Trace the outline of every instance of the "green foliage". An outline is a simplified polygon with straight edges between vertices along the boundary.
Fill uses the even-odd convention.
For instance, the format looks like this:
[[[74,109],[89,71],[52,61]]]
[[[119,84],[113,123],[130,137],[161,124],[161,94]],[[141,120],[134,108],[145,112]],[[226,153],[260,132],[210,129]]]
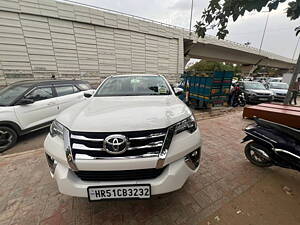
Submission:
[[[205,71],[209,72],[214,71],[233,71],[237,73],[238,73],[241,71],[240,66],[235,66],[232,64],[226,64],[221,62],[217,62],[211,61],[201,60],[201,61],[194,64],[187,69],[189,71]]]
[[[263,73],[268,74],[268,76],[274,76],[279,75],[281,71],[276,68],[267,67],[259,65],[255,70],[254,73],[258,73],[256,74]]]
[[[210,0],[208,7],[204,9],[203,14],[200,21],[197,21],[195,26],[196,32],[200,37],[204,37],[207,29],[214,29],[216,26],[218,30],[217,37],[220,39],[224,39],[229,32],[227,29],[229,19],[236,21],[239,17],[243,16],[247,12],[256,11],[260,12],[263,7],[268,7],[269,11],[276,10],[279,4],[288,1],[286,0]],[[292,20],[299,18],[300,14],[300,0],[296,0],[288,3],[289,6],[286,12],[288,17]]]

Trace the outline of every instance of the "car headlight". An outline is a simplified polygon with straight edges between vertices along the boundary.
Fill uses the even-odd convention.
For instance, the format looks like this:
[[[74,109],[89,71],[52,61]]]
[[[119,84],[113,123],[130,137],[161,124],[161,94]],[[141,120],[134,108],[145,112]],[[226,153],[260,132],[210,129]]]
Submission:
[[[184,131],[189,131],[187,132],[193,133],[197,128],[197,124],[195,119],[193,115],[191,115],[191,116],[175,124],[175,134],[176,134],[180,133]]]
[[[63,139],[64,137],[64,131],[65,127],[61,124],[58,121],[54,120],[51,125],[50,128],[50,133],[51,137],[53,137],[57,136]]]

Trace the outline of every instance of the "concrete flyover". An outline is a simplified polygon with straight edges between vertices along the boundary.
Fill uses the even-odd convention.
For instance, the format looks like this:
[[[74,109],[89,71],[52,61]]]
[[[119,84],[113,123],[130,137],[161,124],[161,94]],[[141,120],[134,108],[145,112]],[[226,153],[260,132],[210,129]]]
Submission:
[[[292,69],[296,62],[291,59],[265,51],[260,51],[256,48],[250,47],[237,43],[225,40],[218,40],[216,37],[208,36],[204,38],[193,37],[193,40],[186,39],[184,40],[185,58],[185,63],[190,58],[195,58],[235,63],[239,64],[248,65],[260,65],[278,68],[281,69]]]
[[[97,84],[107,75],[126,73],[159,73],[165,75],[171,82],[175,82],[183,72],[185,64],[190,57],[234,62],[234,63],[267,65],[287,69],[291,68],[294,62],[289,59],[265,52],[258,54],[258,50],[227,41],[220,41],[212,37],[208,37],[200,40],[195,34],[191,34],[184,29],[116,12],[75,4],[51,0],[0,0],[0,86],[6,85],[19,80],[49,78],[53,75],[59,78],[66,78],[85,79]]]

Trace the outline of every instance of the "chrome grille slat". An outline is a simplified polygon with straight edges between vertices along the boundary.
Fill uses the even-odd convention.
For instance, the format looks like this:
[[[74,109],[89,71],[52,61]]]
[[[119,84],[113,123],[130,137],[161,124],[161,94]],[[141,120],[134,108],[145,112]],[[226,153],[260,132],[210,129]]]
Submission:
[[[147,145],[135,147],[129,147],[128,150],[134,150],[143,149],[152,148],[161,147],[163,145],[163,141],[157,141],[159,142],[154,142]]]
[[[161,147],[163,143],[163,141],[159,141],[157,142],[153,142],[147,145],[134,147],[130,147],[128,148],[129,152],[131,150],[135,150],[151,148]],[[81,144],[73,143],[72,148],[75,149],[91,151],[106,151],[102,148],[94,148],[88,147],[83,144]]]
[[[146,140],[160,137],[164,137],[165,135],[165,133],[156,133],[158,134],[154,134],[147,136],[143,137],[139,137],[129,138],[129,140]]]
[[[72,148],[75,149],[83,150],[92,151],[104,151],[104,149],[102,148],[94,148],[88,147],[83,144],[81,144],[73,143]]]
[[[71,138],[72,139],[85,141],[89,141],[100,142],[104,140],[105,139],[100,139],[88,138],[84,136],[78,135],[73,135],[72,133]]]
[[[143,155],[137,156],[124,156],[106,157],[95,157],[84,154],[76,154],[76,155],[75,159],[78,160],[109,160],[113,160],[120,159],[118,160],[130,159],[143,158],[147,158],[158,157],[158,153],[154,153],[150,152]]]

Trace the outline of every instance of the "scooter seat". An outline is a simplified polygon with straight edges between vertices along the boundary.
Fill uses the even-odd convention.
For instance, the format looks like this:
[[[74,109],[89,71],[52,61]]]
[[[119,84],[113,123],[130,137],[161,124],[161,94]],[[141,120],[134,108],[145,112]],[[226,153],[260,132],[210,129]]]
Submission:
[[[269,128],[276,130],[285,134],[291,137],[297,141],[298,142],[300,142],[300,130],[296,129],[280,124],[276,123],[266,120],[258,118],[254,118],[254,119],[257,124],[258,125],[262,127]]]

